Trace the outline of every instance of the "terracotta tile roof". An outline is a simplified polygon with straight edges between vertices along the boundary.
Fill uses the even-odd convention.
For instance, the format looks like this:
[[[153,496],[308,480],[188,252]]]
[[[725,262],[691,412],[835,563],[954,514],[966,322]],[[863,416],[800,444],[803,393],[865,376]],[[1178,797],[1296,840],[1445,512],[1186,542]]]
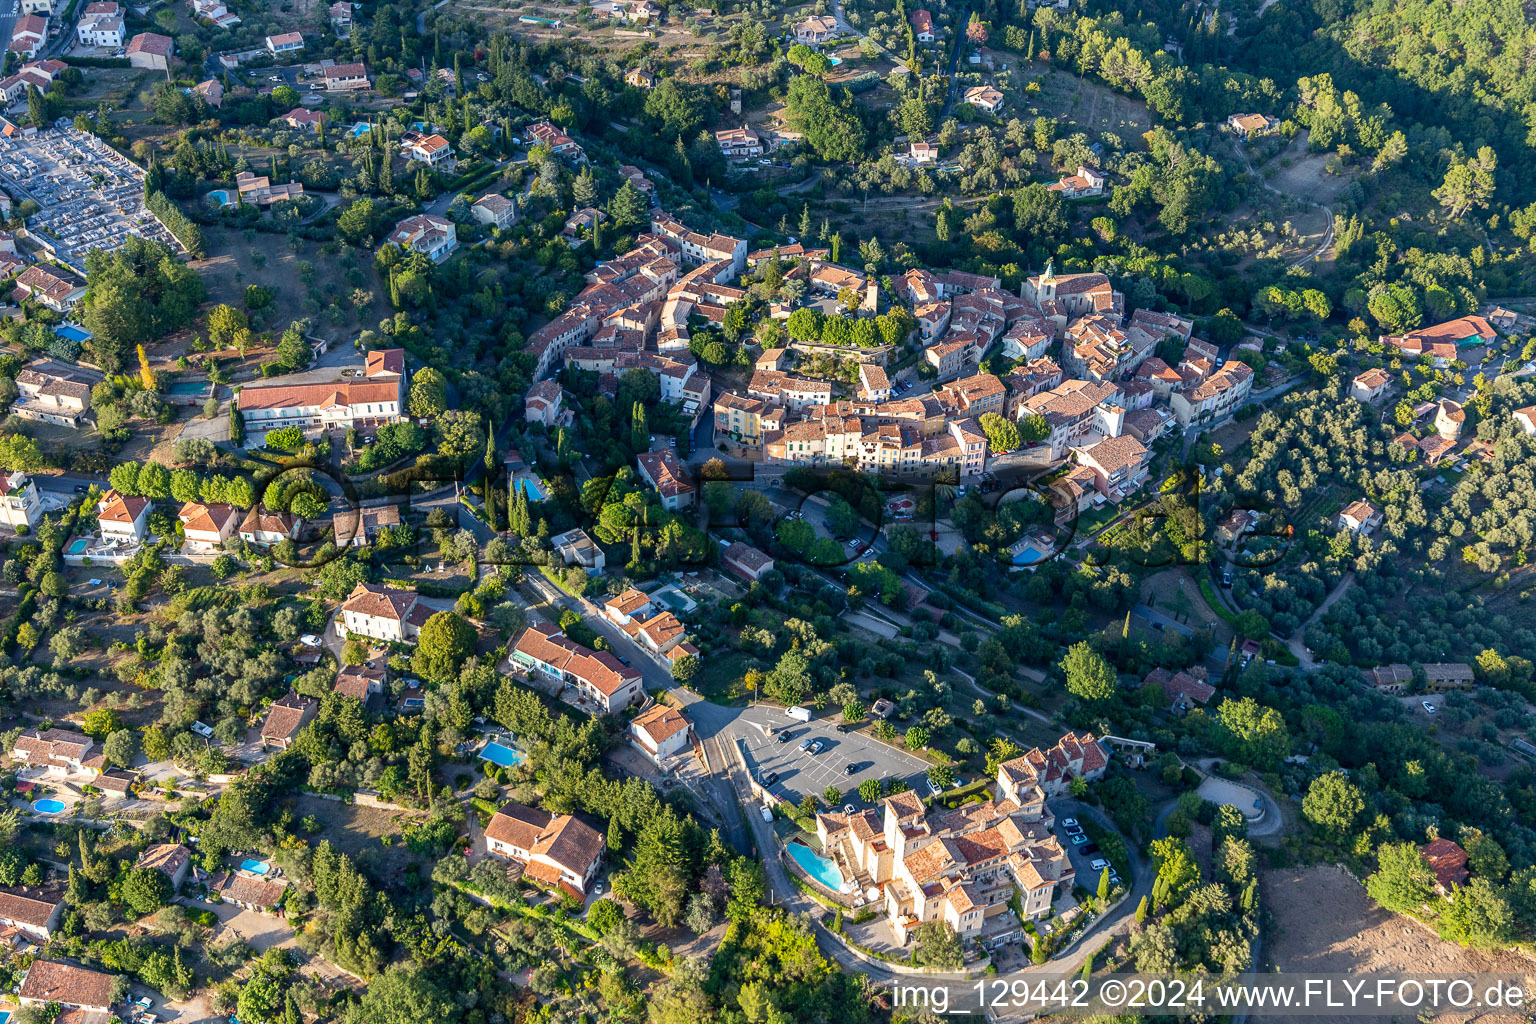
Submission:
[[[1392,375],[1380,367],[1370,369],[1356,376],[1353,382],[1365,388],[1374,389],[1385,385],[1392,380]]]
[[[605,602],[605,607],[613,610],[617,613],[623,615],[633,615],[641,609],[646,607],[650,602],[649,596],[636,588],[631,587]]]
[[[771,565],[773,561],[770,556],[750,545],[740,542],[734,542],[722,552],[722,560],[735,564],[755,575]]]
[[[417,594],[413,591],[401,590],[379,585],[358,583],[341,607],[341,611],[397,621],[404,621],[417,601]]]
[[[226,901],[249,905],[263,910],[276,907],[280,904],[289,886],[287,880],[272,880],[231,872],[211,880],[210,887],[221,894]]]
[[[325,408],[399,402],[400,384],[395,380],[342,379],[337,381],[295,385],[247,385],[239,392],[238,403],[241,410],[296,408]]]
[[[34,728],[22,733],[15,742],[14,750],[20,750],[25,754],[27,763],[32,766],[70,767],[74,763],[82,763],[93,742],[89,737],[65,729],[51,729],[41,732]]]
[[[264,721],[260,734],[263,739],[282,740],[292,739],[302,727],[307,716],[317,708],[317,702],[312,699],[290,692],[272,704]]]
[[[239,515],[239,511],[229,504],[217,503],[207,505],[197,502],[189,501],[182,506],[177,516],[183,524],[184,533],[196,533],[221,534],[228,523]]]
[[[17,994],[21,1000],[62,1004],[104,1010],[110,1007],[114,981],[113,975],[62,962],[39,960],[32,964]]]
[[[101,501],[97,519],[126,525],[136,521],[140,514],[149,507],[150,501],[146,498],[138,496],[123,496],[110,489]]]
[[[643,452],[637,459],[643,473],[654,485],[659,493],[664,497],[674,497],[693,492],[695,488],[688,480],[674,454],[670,450]]]
[[[135,868],[154,868],[172,878],[191,860],[191,852],[185,845],[177,844],[157,844],[149,847],[140,855]]]
[[[557,627],[547,623],[535,623],[523,631],[512,649],[589,684],[606,696],[611,696],[625,686],[642,678],[639,671],[622,664],[609,651],[593,652],[561,635]]]
[[[1444,889],[1449,890],[1466,882],[1470,875],[1467,852],[1456,843],[1440,836],[1419,849],[1434,872],[1438,883]]]
[[[382,686],[386,676],[385,669],[368,665],[344,667],[339,673],[333,686],[333,691],[362,701],[367,699],[372,685]]]
[[[630,723],[633,728],[643,731],[650,739],[655,746],[679,732],[688,729],[691,724],[688,718],[677,708],[658,704],[639,715]]]
[[[153,33],[140,33],[131,39],[126,49],[127,55],[131,56],[138,53],[146,53],[163,57],[169,56],[174,51],[174,42],[170,37]]]
[[[501,808],[486,827],[485,836],[527,851],[532,858],[524,869],[526,873],[549,884],[557,884],[559,875],[549,872],[547,865],[541,866],[536,858],[543,857],[569,872],[582,877],[601,855],[605,847],[604,835],[572,815],[552,815],[541,809],[510,803]]]
[[[38,887],[0,887],[0,920],[39,929],[47,926],[55,910],[63,900],[62,890]]]

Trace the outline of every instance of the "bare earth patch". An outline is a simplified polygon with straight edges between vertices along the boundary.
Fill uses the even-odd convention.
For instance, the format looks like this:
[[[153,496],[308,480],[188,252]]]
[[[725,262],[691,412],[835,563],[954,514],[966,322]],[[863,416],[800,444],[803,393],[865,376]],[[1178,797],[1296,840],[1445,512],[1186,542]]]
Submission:
[[[1285,973],[1416,973],[1451,974],[1495,972],[1525,976],[1527,985],[1536,977],[1536,962],[1519,953],[1491,953],[1466,949],[1440,939],[1426,926],[1406,916],[1391,914],[1375,906],[1359,883],[1334,864],[1302,869],[1276,869],[1261,874],[1264,904],[1272,916],[1274,925],[1266,931],[1263,951],[1264,969]],[[1306,1018],[1312,1021],[1379,1022],[1385,1018],[1360,1015],[1342,1015]],[[1478,1022],[1520,1022],[1521,1015],[1478,1015]],[[1441,1020],[1467,1020],[1463,1015],[1441,1015]]]

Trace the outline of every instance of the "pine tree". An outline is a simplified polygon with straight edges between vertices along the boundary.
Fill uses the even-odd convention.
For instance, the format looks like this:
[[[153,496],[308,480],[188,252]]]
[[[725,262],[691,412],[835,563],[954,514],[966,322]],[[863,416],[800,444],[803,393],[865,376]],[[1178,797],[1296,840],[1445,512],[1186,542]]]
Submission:
[[[799,222],[799,234],[802,244],[809,238],[812,226],[808,202],[802,206],[802,211]]]
[[[584,167],[573,183],[572,187],[573,203],[578,210],[592,206],[596,196],[596,184],[589,167]]]

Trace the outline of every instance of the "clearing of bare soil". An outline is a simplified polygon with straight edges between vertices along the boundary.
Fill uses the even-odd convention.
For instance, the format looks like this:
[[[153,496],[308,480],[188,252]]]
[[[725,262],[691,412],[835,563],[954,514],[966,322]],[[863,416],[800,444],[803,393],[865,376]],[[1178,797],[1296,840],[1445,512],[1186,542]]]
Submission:
[[[1346,174],[1329,174],[1326,169],[1329,154],[1308,152],[1308,133],[1302,132],[1276,157],[1259,168],[1267,180],[1274,188],[1309,202],[1328,204],[1352,179]]]
[[[1440,939],[1428,927],[1408,917],[1389,913],[1374,905],[1361,886],[1337,865],[1324,865],[1303,869],[1275,869],[1261,874],[1264,903],[1273,917],[1273,926],[1266,932],[1263,951],[1264,968],[1287,974],[1306,973],[1359,974],[1380,973],[1466,974],[1471,973],[1515,974],[1526,978],[1526,988],[1536,976],[1536,961],[1518,953],[1495,953],[1466,949]],[[1308,1021],[1379,1022],[1384,1018],[1359,1015],[1308,1017]],[[1476,1016],[1480,1024],[1523,1021],[1519,1014]],[[1466,1014],[1436,1017],[1440,1020],[1469,1020]]]

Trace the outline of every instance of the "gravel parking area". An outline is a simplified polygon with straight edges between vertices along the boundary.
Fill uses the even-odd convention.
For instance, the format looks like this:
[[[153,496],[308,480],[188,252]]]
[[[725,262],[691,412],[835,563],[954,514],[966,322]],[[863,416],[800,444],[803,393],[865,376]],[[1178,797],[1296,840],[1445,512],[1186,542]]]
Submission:
[[[837,733],[838,720],[829,716],[804,723],[788,718],[781,709],[757,706],[744,711],[738,722],[738,733],[748,746],[748,764],[759,780],[774,772],[780,777],[767,788],[783,798],[798,803],[807,793],[820,797],[826,788],[834,785],[844,793],[844,801],[862,807],[856,789],[867,779],[904,780],[916,791],[927,793],[926,770],[927,762],[858,732]],[[807,740],[821,740],[826,746],[818,756],[800,748]],[[777,734],[787,730],[792,738],[781,743]],[[856,769],[852,776],[845,771],[851,763]],[[771,733],[763,732],[763,724],[773,727]]]

